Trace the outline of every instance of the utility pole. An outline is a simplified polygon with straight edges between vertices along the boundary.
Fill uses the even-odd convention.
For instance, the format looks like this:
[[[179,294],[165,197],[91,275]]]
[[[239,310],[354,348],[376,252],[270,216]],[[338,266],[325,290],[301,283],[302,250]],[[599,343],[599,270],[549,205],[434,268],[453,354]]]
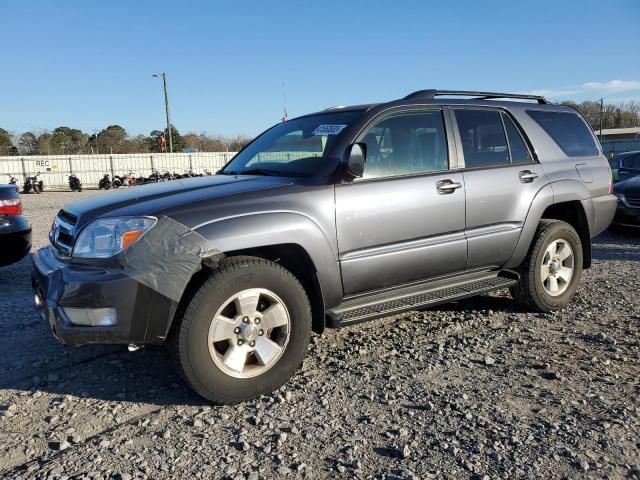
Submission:
[[[603,136],[603,99],[604,101],[603,96],[600,100],[600,141],[602,144]]]
[[[169,151],[173,154],[172,137],[170,114],[168,97],[167,80],[167,75],[164,71],[160,74],[154,74],[152,76],[157,78],[162,77],[163,81],[165,106],[166,118],[167,128],[169,139]]]

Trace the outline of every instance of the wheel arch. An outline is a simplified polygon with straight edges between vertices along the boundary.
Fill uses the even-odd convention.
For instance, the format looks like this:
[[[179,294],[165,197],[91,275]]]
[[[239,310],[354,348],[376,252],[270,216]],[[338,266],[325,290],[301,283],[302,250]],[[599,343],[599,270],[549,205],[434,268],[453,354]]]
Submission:
[[[520,237],[511,257],[505,265],[505,268],[517,268],[524,259],[534,239],[539,223],[542,219],[553,219],[565,221],[575,228],[581,240],[583,252],[583,268],[589,268],[592,260],[589,216],[584,207],[586,201],[590,200],[590,193],[584,183],[574,180],[568,180],[546,185],[538,193],[532,203],[522,228]]]

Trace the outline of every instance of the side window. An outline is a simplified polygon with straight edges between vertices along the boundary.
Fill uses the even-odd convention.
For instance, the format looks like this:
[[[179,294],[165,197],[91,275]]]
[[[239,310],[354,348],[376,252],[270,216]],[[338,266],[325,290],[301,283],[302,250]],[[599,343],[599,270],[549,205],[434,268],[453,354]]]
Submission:
[[[532,161],[530,153],[519,131],[509,116],[503,113],[502,116],[507,135],[511,157],[511,163],[527,163]]]
[[[528,115],[536,121],[556,143],[568,157],[591,156],[595,156],[600,153],[595,143],[593,136],[585,123],[577,114],[569,112],[546,111],[540,110],[527,110]]]
[[[424,173],[447,170],[449,165],[447,143],[442,111],[430,111],[417,113],[406,113],[386,118],[368,129],[360,141],[367,145],[367,158],[364,171],[364,178],[375,178]]]
[[[508,146],[500,112],[491,110],[469,110],[459,109],[454,111],[463,147],[465,166],[469,168],[484,166],[490,166],[510,164]]]
[[[636,154],[624,158],[622,162],[622,166],[625,168],[635,170],[640,170],[640,154]]]

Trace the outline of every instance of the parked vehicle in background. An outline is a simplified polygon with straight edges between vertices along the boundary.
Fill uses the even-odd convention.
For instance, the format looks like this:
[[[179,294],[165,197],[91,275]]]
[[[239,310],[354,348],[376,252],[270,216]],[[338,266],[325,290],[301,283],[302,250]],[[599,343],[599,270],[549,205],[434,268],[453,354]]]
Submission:
[[[98,188],[101,189],[108,190],[112,187],[112,183],[109,174],[104,174],[103,176],[100,180],[98,184]]]
[[[618,199],[618,204],[613,224],[614,226],[635,227],[640,227],[640,175],[614,184],[614,193]]]
[[[640,151],[633,151],[619,154],[609,160],[613,176],[614,182],[623,181],[629,178],[640,175]]]
[[[82,190],[82,184],[80,180],[76,175],[72,173],[68,178],[69,188],[73,191],[81,192]]]
[[[14,185],[9,185],[5,184],[0,186],[0,266],[5,266],[17,262],[26,256],[29,252],[31,248],[31,227],[27,220],[22,215],[22,205],[19,193],[16,190]]]
[[[186,381],[202,396],[219,403],[237,403],[271,391],[285,383],[303,361],[312,330],[321,333],[325,327],[339,327],[508,287],[517,302],[531,311],[548,312],[564,308],[576,293],[583,269],[591,266],[591,238],[608,228],[616,209],[610,168],[590,127],[576,109],[547,103],[543,97],[497,93],[422,90],[388,103],[332,108],[277,124],[252,141],[215,176],[168,183],[68,204],[58,213],[50,235],[52,245],[35,253],[33,283],[41,313],[58,339],[69,344],[98,343],[155,344],[167,342]]]
[[[44,187],[44,183],[42,180],[38,180],[38,177],[42,174],[39,172],[34,176],[27,176],[24,183],[23,188],[23,193],[34,193],[39,194],[43,192]]]

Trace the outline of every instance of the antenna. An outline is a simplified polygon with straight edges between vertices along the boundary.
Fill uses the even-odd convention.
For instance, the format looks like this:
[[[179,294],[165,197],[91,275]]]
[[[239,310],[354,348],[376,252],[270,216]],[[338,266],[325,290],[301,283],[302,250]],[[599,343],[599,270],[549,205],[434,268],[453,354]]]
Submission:
[[[281,118],[282,122],[286,122],[288,119],[288,115],[286,107],[286,86],[284,80],[282,83],[283,104],[283,117]]]

